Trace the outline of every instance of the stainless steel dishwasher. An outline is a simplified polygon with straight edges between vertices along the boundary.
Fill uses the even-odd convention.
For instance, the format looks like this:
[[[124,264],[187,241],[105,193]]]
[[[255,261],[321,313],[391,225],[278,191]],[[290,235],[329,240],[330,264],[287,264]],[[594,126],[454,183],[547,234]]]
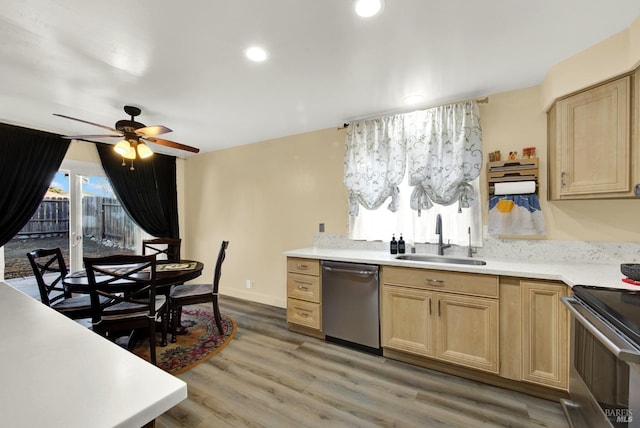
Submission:
[[[328,261],[322,261],[322,327],[327,341],[334,342],[353,347],[369,352],[381,354],[380,341],[379,298],[379,266],[375,265]]]

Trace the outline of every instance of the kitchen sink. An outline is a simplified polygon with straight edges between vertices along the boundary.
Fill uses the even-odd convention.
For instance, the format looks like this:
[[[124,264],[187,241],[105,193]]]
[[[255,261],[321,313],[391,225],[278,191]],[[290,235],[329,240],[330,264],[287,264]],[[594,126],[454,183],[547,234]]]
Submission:
[[[485,261],[477,259],[465,258],[455,258],[439,256],[432,255],[410,254],[404,254],[396,257],[396,259],[403,260],[416,261],[438,263],[456,264],[477,265],[486,265]]]

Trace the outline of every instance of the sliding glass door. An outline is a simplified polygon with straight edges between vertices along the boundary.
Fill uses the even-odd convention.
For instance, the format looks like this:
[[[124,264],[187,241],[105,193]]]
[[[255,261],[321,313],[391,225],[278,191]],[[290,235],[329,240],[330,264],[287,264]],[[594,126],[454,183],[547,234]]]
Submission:
[[[26,253],[37,248],[48,248],[61,247],[70,271],[83,269],[83,256],[95,257],[116,254],[134,254],[141,249],[142,232],[128,216],[115,196],[101,166],[95,163],[67,161],[65,160],[52,182],[38,210],[31,219],[15,237],[4,246],[4,279],[9,280],[33,276]]]

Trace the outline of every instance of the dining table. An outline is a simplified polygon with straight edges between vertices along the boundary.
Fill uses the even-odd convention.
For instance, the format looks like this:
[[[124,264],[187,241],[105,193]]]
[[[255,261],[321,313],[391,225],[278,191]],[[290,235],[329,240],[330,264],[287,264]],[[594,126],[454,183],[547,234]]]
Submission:
[[[171,289],[171,286],[181,284],[194,279],[200,276],[204,267],[204,263],[193,260],[181,260],[177,261],[157,260],[156,267],[156,293],[165,295],[168,302]],[[70,273],[61,280],[66,290],[72,293],[89,294],[89,282],[85,269]],[[181,325],[177,327],[177,334],[186,334],[187,329]],[[132,346],[135,341],[135,335],[131,335],[128,347]],[[162,339],[161,346],[167,346],[166,339]],[[145,271],[141,271],[139,275],[145,275]],[[171,319],[167,321],[171,326]],[[99,276],[95,278],[99,282]]]
[[[156,267],[156,287],[157,293],[168,295],[171,286],[192,280],[200,276],[204,267],[204,263],[193,260],[182,260],[176,261],[158,260]],[[63,283],[67,290],[73,293],[89,293],[89,281],[86,274],[86,271],[84,269],[70,273],[63,279]]]

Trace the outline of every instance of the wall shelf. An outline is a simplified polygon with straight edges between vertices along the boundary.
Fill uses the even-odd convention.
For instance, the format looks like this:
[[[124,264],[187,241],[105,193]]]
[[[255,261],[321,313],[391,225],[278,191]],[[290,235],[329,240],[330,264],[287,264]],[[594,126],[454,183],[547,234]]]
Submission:
[[[487,167],[487,179],[489,196],[494,195],[495,184],[503,182],[536,181],[536,193],[538,188],[539,166],[538,158],[532,158],[530,159],[521,159],[500,161],[488,162]]]

